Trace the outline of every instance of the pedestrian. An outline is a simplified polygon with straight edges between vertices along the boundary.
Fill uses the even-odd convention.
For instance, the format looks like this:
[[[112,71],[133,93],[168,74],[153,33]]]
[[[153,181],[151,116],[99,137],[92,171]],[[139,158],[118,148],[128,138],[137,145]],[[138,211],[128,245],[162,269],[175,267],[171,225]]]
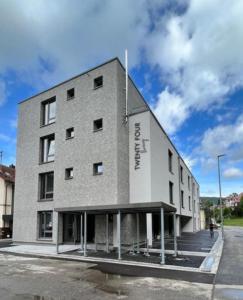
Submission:
[[[214,238],[214,225],[211,221],[209,228],[210,228],[210,234],[211,238]]]

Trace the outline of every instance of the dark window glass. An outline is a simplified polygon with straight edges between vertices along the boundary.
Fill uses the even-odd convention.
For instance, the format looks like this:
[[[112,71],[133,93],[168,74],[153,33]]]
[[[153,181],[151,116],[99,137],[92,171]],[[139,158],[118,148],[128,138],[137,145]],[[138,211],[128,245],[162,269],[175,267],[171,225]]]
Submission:
[[[70,100],[74,98],[75,96],[75,90],[73,87],[71,90],[70,88],[67,92],[67,100]]]
[[[190,191],[190,176],[188,176],[188,188]]]
[[[69,139],[74,137],[74,128],[72,127],[73,128],[68,128],[66,131],[66,139]]]
[[[94,131],[98,131],[103,129],[103,119],[98,119],[94,121],[93,125],[93,129]]]
[[[182,184],[183,182],[183,168],[184,167],[180,166],[180,178]]]
[[[103,86],[103,76],[100,76],[94,79],[94,89],[98,88]]]
[[[103,174],[104,169],[103,167],[103,163],[101,162],[99,163],[97,163],[93,164],[93,174],[95,175],[99,175]]]
[[[53,199],[54,185],[54,172],[50,172],[48,173],[40,174],[40,200],[48,200]]]
[[[189,195],[188,199],[189,203],[189,209],[191,212],[191,197]]]
[[[67,168],[65,171],[65,179],[72,179],[73,177],[73,168]]]
[[[169,149],[168,151],[168,155],[169,167],[169,171],[172,172],[173,168],[173,154]]]
[[[184,208],[184,191],[181,191],[181,207]]]
[[[169,181],[169,191],[170,203],[173,204],[173,183]]]
[[[42,238],[52,238],[52,212],[50,211],[45,211],[43,212],[39,212],[39,237]]]

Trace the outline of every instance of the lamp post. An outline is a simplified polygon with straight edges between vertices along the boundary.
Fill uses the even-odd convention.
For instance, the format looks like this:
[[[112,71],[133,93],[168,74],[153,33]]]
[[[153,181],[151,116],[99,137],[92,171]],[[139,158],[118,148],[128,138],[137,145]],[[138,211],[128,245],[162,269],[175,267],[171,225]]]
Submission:
[[[219,188],[220,204],[221,220],[221,227],[222,239],[224,239],[223,221],[223,210],[222,203],[221,188],[221,183],[220,168],[220,158],[226,155],[224,154],[219,155],[217,156],[218,162],[218,172]]]

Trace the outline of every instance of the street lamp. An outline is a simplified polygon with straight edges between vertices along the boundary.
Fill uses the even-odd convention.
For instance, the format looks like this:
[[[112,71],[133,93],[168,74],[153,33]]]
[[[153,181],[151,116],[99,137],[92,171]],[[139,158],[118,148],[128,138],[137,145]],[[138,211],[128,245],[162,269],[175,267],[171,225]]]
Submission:
[[[222,203],[221,188],[221,183],[220,168],[220,158],[225,156],[225,154],[222,154],[217,156],[218,162],[218,172],[219,188],[220,204],[221,210],[220,208],[221,216],[221,227],[222,239],[224,239],[223,221],[223,210]]]

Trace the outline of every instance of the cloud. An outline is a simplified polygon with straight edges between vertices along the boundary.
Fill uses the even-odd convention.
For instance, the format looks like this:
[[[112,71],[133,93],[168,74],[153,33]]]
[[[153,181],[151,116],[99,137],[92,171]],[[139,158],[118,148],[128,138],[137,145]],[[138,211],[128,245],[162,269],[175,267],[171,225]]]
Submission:
[[[173,134],[180,125],[184,122],[188,115],[188,113],[187,109],[184,104],[183,98],[182,98],[178,95],[174,93],[170,93],[167,88],[165,90],[161,92],[158,96],[158,100],[153,110],[156,116],[164,128],[169,134]]]
[[[243,115],[240,115],[237,119],[234,124],[224,125],[219,125],[213,128],[208,129],[203,135],[200,148],[201,152],[207,156],[212,158],[216,158],[220,154],[227,154],[227,157],[234,161],[239,161],[243,159],[243,139],[241,138],[243,135]]]
[[[233,167],[228,169],[227,169],[223,172],[223,176],[226,178],[232,179],[239,178],[243,177],[243,171],[237,168]]]
[[[158,116],[161,121],[163,126],[171,128],[171,124],[170,113],[173,120],[179,117],[179,121],[172,126],[173,132],[179,129],[184,122],[189,118],[192,112],[199,111],[206,111],[211,110],[220,106],[227,101],[228,97],[239,88],[243,87],[243,58],[242,54],[243,48],[243,20],[242,16],[243,6],[243,2],[239,1],[217,0],[213,1],[209,0],[200,1],[192,0],[188,2],[188,9],[182,15],[174,14],[166,15],[155,24],[155,28],[146,41],[147,56],[149,63],[159,69],[161,74],[161,81],[167,85],[167,90],[173,91],[177,96],[175,105],[172,97],[165,105],[164,101],[159,101],[163,91],[159,94],[157,110],[162,116]],[[174,106],[178,104],[178,98],[183,99],[179,102],[182,107],[175,111]],[[167,109],[166,118],[163,115]],[[183,110],[183,117],[181,117],[181,110]]]
[[[115,56],[124,56],[124,49],[128,47],[130,68],[134,66],[140,62],[141,57],[140,52],[149,27],[149,5],[146,0],[132,2],[128,0],[120,1],[105,0],[101,2],[96,0],[73,1],[71,7],[69,1],[65,0],[51,1],[46,0],[34,2],[26,0],[20,1],[13,0],[0,2],[0,33],[1,41],[0,74],[4,74],[11,69],[18,74],[18,79],[27,82],[34,86],[49,86],[63,79],[78,73],[89,67]]]

